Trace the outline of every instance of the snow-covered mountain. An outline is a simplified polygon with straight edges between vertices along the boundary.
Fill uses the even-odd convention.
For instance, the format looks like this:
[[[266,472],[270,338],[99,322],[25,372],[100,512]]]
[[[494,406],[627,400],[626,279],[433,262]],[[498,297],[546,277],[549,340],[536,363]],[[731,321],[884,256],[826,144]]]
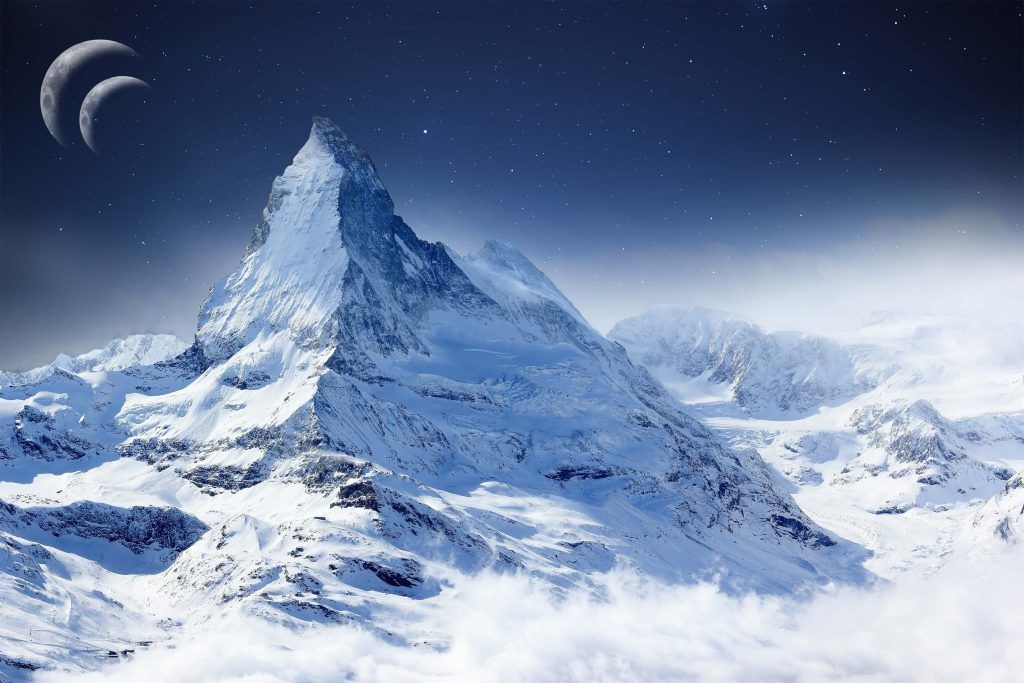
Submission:
[[[972,528],[983,539],[991,534],[993,530],[999,539],[1008,543],[1018,543],[1024,534],[1024,473],[1019,472],[1006,482],[1004,488],[981,507],[971,520]]]
[[[883,472],[893,479],[908,482],[907,490],[892,494],[903,497],[892,501],[884,511],[898,511],[923,502],[939,503],[992,497],[1014,473],[1004,467],[995,467],[971,458],[968,454],[972,445],[926,399],[912,402],[897,400],[885,405],[874,404],[855,409],[850,424],[859,435],[865,436],[868,448],[842,470],[840,481],[851,481],[864,476],[876,476]]]
[[[732,449],[690,415],[618,345],[597,334],[546,276],[510,246],[494,242],[463,258],[441,244],[424,242],[401,220],[368,155],[328,120],[318,118],[292,165],[274,181],[270,199],[237,270],[216,285],[201,309],[195,343],[173,357],[115,352],[4,384],[0,401],[0,493],[6,558],[0,567],[19,625],[45,619],[56,638],[17,642],[9,629],[0,633],[9,672],[21,666],[94,665],[97,656],[135,647],[214,614],[236,610],[294,623],[356,621],[396,638],[431,639],[407,620],[408,606],[443,592],[455,574],[487,570],[529,573],[555,586],[588,588],[590,575],[619,565],[674,582],[719,576],[726,587],[786,591],[811,583],[866,580],[863,550],[811,522],[751,449]],[[14,589],[26,579],[35,587],[28,594]],[[102,638],[89,626],[103,620]]]
[[[34,468],[33,461],[65,462],[110,450],[120,437],[115,418],[127,394],[132,391],[153,389],[148,383],[178,375],[166,362],[184,353],[189,346],[171,335],[136,335],[123,339],[114,340],[103,348],[73,358],[62,354],[49,365],[21,373],[4,373],[0,403],[0,463],[8,460],[8,467],[17,468],[27,464],[28,472]]]
[[[61,354],[50,364],[22,372],[0,372],[0,386],[11,386],[35,383],[52,375],[60,369],[72,373],[121,370],[132,367],[149,365],[175,357],[181,353],[188,347],[187,343],[172,335],[160,334],[144,334],[113,340],[101,349],[97,349],[75,357]]]
[[[817,522],[874,551],[868,567],[888,577],[905,570],[935,569],[953,549],[974,551],[1015,538],[1019,523],[1012,513],[1020,471],[1024,465],[1024,389],[1014,365],[979,366],[975,355],[983,340],[963,336],[967,327],[956,321],[909,319],[890,313],[870,320],[846,342],[791,332],[770,332],[717,310],[662,306],[619,323],[608,336],[623,345],[633,359],[644,363],[677,397],[734,447],[756,449],[792,487],[796,500]],[[962,413],[965,402],[974,410],[953,420],[941,414],[938,403]]]
[[[766,332],[756,325],[723,312],[704,308],[665,305],[653,308],[638,316],[620,321],[607,335],[628,349],[632,358],[650,368],[668,381],[678,384],[681,378],[699,378],[728,387],[734,400],[751,414],[764,416],[799,413],[818,406],[842,402],[875,386],[885,375],[885,369],[861,361],[862,350],[847,347],[827,338],[792,332]]]

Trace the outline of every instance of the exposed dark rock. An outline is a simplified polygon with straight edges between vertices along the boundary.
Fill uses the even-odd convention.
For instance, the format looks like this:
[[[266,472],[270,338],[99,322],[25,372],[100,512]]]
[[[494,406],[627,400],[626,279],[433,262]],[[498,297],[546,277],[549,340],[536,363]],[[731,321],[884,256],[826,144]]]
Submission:
[[[609,467],[586,465],[577,466],[565,465],[551,471],[545,472],[544,476],[550,479],[563,482],[578,479],[590,480],[607,478],[615,476],[621,473]]]
[[[811,528],[803,522],[796,518],[779,515],[771,515],[770,520],[771,524],[779,531],[805,544],[812,546],[832,546],[837,543],[825,533]]]
[[[362,570],[370,573],[375,576],[386,585],[397,588],[413,588],[422,584],[424,580],[421,575],[422,567],[416,560],[406,559],[391,560],[392,567],[380,563],[355,557],[343,557],[341,566],[333,565],[336,574],[340,577],[344,578],[351,575],[353,571]]]
[[[17,414],[14,421],[14,439],[21,451],[27,456],[46,461],[79,459],[86,456],[94,447],[91,443],[66,429],[59,429],[53,417],[31,406],[26,405]]]
[[[0,666],[6,666],[14,669],[26,671],[35,671],[41,668],[39,665],[27,661],[14,658],[1,654],[0,655]]]
[[[188,471],[181,473],[182,477],[201,487],[209,487],[226,490],[239,490],[251,487],[265,480],[269,473],[269,469],[265,462],[261,460],[244,467],[231,465],[225,466],[204,465],[195,467]]]
[[[199,520],[175,508],[142,507],[122,508],[90,501],[82,501],[59,507],[41,507],[21,508],[8,504],[1,512],[8,517],[8,523],[34,525],[56,537],[70,535],[85,538],[97,538],[120,544],[137,554],[153,549],[181,551],[195,543],[209,528]]]
[[[256,370],[243,375],[241,374],[227,374],[220,380],[225,384],[241,390],[253,390],[261,388],[269,384],[273,380],[268,374],[262,371]]]
[[[380,501],[375,487],[371,481],[364,479],[360,479],[343,485],[338,489],[337,500],[331,503],[331,507],[360,508],[380,512]]]
[[[308,459],[301,465],[301,480],[310,491],[324,491],[332,488],[340,482],[362,475],[369,468],[367,463],[338,455],[319,455]]]

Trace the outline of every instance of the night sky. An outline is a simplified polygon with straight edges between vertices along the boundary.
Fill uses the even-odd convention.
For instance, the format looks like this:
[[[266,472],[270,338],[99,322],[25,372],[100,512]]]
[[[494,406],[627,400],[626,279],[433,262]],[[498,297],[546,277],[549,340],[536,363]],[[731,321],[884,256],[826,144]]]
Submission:
[[[402,217],[422,236],[468,252],[490,237],[512,242],[546,271],[602,330],[614,319],[598,303],[617,297],[617,312],[666,300],[699,304],[672,270],[696,252],[746,258],[757,251],[822,253],[862,238],[880,220],[914,223],[951,215],[983,215],[1004,240],[1024,240],[1022,185],[1022,4],[1012,3],[507,4],[28,3],[0,4],[0,369],[22,369],[47,362],[58,352],[80,353],[131,332],[173,332],[190,339],[199,305],[214,281],[235,268],[272,184],[308,136],[312,115],[329,116],[371,153]],[[80,144],[65,150],[50,136],[39,113],[39,89],[46,68],[65,48],[93,37],[122,41],[144,57],[135,73],[154,87],[146,101],[121,101],[99,121],[108,148],[100,158]],[[700,266],[701,282],[713,282],[719,271]]]

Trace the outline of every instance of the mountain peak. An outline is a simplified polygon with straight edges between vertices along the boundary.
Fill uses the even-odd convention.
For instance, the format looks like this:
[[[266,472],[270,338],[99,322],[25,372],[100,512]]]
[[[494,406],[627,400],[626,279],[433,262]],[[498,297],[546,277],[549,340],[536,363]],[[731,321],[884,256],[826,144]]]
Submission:
[[[295,162],[299,162],[301,157],[310,152],[312,147],[325,153],[346,172],[350,182],[355,182],[373,191],[382,193],[387,197],[387,192],[369,155],[363,148],[351,140],[347,134],[331,120],[325,117],[315,116],[309,138],[306,144],[296,157]],[[386,201],[391,201],[389,196]]]
[[[268,202],[237,270],[214,287],[199,315],[198,341],[208,359],[225,359],[261,334],[285,330],[305,346],[326,346],[339,334],[388,330],[387,341],[376,344],[377,350],[418,348],[409,327],[428,307],[427,300],[443,300],[452,306],[488,306],[488,301],[455,266],[442,246],[423,242],[394,212],[394,204],[368,154],[329,119],[315,116],[309,137],[287,169],[275,179]],[[353,322],[350,317],[362,315],[365,319]]]
[[[313,116],[312,119],[313,126],[312,133],[316,134],[320,132],[338,132],[344,135],[344,132],[332,120],[327,117],[319,116]]]

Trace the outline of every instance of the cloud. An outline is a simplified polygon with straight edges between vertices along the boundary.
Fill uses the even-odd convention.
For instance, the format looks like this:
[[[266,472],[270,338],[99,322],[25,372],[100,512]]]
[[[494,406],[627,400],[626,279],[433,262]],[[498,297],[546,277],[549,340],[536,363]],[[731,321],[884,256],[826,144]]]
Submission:
[[[729,597],[712,584],[668,586],[616,573],[603,577],[609,599],[601,601],[578,596],[557,600],[526,578],[486,575],[468,579],[424,609],[423,621],[439,645],[399,646],[355,627],[329,626],[299,632],[252,618],[233,617],[206,625],[173,643],[83,678],[88,681],[245,681],[249,683],[287,681],[474,681],[485,683],[512,681],[870,681],[1012,681],[1024,670],[1024,613],[1016,601],[1024,555],[1017,551],[979,565],[951,565],[931,576],[868,589],[838,588],[808,600],[750,595]]]
[[[867,225],[853,238],[830,237],[825,226],[818,241],[801,247],[740,249],[721,243],[646,248],[642,245],[592,258],[555,260],[545,269],[594,326],[604,332],[621,319],[657,304],[692,304],[719,308],[741,314],[772,329],[796,329],[833,335],[851,330],[874,310],[891,310],[918,315],[959,316],[978,324],[999,324],[1014,317],[1015,303],[1024,297],[1024,275],[1019,265],[1024,258],[1024,237],[1019,226],[1010,226],[996,214],[964,209],[917,220],[879,219]]]

